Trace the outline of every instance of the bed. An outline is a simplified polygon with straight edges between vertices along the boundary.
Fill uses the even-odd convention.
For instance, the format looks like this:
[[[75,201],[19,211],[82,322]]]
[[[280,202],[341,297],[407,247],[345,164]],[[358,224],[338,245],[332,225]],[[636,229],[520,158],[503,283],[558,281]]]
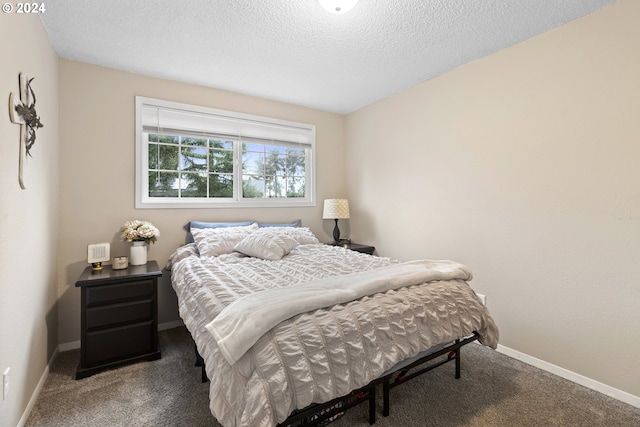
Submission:
[[[468,268],[455,262],[426,260],[403,262],[364,254],[319,242],[309,229],[298,225],[261,227],[256,222],[189,229],[194,241],[177,249],[166,264],[177,296],[180,315],[193,338],[210,382],[210,411],[224,427],[292,425],[311,420],[309,408],[317,404],[327,419],[360,399],[369,400],[370,422],[375,421],[375,392],[377,384],[383,383],[385,416],[389,411],[389,389],[399,382],[395,372],[427,354],[448,353],[447,361],[456,358],[456,371],[459,376],[459,347],[474,340],[493,348],[497,346],[498,330],[489,313],[467,283],[473,277]]]

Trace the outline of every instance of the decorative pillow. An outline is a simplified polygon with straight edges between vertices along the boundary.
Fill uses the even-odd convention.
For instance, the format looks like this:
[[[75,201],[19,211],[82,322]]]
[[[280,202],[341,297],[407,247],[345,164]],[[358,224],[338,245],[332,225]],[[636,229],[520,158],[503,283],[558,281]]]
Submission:
[[[209,228],[193,228],[191,231],[195,240],[200,256],[209,256],[214,257],[224,254],[233,253],[235,245],[252,232],[258,229],[257,223],[253,223],[249,226]]]
[[[301,220],[299,219],[290,223],[264,223],[258,222],[258,226],[261,228],[272,227],[301,227]]]
[[[188,243],[194,242],[193,236],[190,229],[216,228],[235,227],[242,226],[246,226],[250,225],[254,223],[254,221],[228,222],[207,222],[195,221],[191,221],[183,227],[188,233]]]
[[[256,231],[245,237],[241,241],[235,245],[234,249],[239,252],[249,256],[271,261],[280,260],[299,244],[295,239],[285,235],[280,235],[273,233],[270,227]]]
[[[320,242],[315,235],[311,232],[309,228],[305,227],[273,227],[269,227],[264,229],[269,231],[279,236],[286,236],[292,238],[298,242],[298,244],[315,244]]]

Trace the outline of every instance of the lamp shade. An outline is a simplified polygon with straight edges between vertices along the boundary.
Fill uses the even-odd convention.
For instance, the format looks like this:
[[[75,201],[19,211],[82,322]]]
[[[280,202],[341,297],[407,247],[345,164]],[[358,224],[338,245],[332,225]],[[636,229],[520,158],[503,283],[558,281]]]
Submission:
[[[323,219],[350,219],[349,204],[348,199],[325,199],[324,202],[323,215]]]

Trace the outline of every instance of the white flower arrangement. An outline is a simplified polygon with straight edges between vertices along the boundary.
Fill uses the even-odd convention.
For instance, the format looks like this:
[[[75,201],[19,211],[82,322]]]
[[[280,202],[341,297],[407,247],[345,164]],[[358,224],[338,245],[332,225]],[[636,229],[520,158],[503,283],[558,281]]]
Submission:
[[[142,241],[148,244],[150,243],[154,243],[160,235],[159,230],[151,223],[147,221],[137,220],[127,221],[122,228],[122,233],[121,237],[123,241],[131,242]]]

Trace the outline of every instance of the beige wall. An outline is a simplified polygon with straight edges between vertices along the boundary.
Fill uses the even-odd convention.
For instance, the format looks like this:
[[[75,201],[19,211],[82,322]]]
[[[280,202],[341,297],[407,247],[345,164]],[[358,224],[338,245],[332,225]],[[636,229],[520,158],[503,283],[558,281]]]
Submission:
[[[58,162],[58,61],[37,16],[0,13],[0,51],[2,55],[0,70],[0,322],[0,377],[7,367],[11,368],[10,392],[6,400],[0,402],[0,425],[14,426],[18,423],[58,343],[57,330],[56,258],[58,189],[57,184]],[[28,158],[24,174],[25,190],[20,188],[18,181],[19,126],[10,122],[7,106],[10,92],[19,94],[18,77],[20,72],[35,78],[32,83],[36,96],[36,110],[45,126],[37,131],[37,138],[32,150],[32,158]]]
[[[11,366],[11,394],[0,406],[0,419],[16,425],[57,345],[79,340],[79,292],[73,284],[86,264],[86,244],[111,241],[113,255],[126,254],[128,246],[118,240],[118,229],[126,219],[141,218],[153,221],[163,234],[149,254],[162,264],[186,236],[180,226],[192,219],[219,220],[252,219],[270,221],[301,219],[323,240],[331,240],[332,222],[321,220],[322,198],[350,196],[353,219],[341,226],[344,235],[363,243],[375,244],[380,254],[401,258],[451,258],[467,263],[475,270],[474,288],[488,295],[489,306],[502,330],[502,344],[640,397],[639,336],[635,328],[640,322],[640,221],[640,126],[640,60],[638,51],[640,3],[625,0],[549,33],[460,68],[346,117],[231,93],[131,74],[66,60],[58,61],[36,16],[0,15],[0,94],[16,92],[19,71],[35,77],[38,112],[44,122],[26,172],[27,190],[20,190],[17,180],[17,143],[19,127],[0,119],[0,373]],[[145,96],[317,124],[318,207],[296,209],[134,210],[134,95]],[[167,274],[160,285],[160,321],[164,323],[179,319]],[[18,33],[27,39],[15,42]]]
[[[331,223],[322,221],[322,199],[345,196],[343,151],[345,126],[344,116],[227,92],[138,75],[67,60],[60,60],[60,243],[59,248],[60,344],[79,341],[80,324],[79,291],[73,284],[86,265],[86,244],[106,241],[111,243],[112,256],[128,255],[128,245],[119,241],[119,229],[127,219],[144,219],[152,221],[162,232],[158,242],[150,247],[149,258],[158,260],[162,267],[174,249],[185,242],[184,224],[191,220],[235,220],[288,221],[300,218],[322,240],[331,240]],[[305,208],[235,209],[134,209],[134,99],[136,95],[314,124],[316,128],[318,206]],[[159,285],[159,308],[160,324],[178,320],[175,295],[166,272]]]
[[[380,254],[403,259],[426,258],[451,258],[467,264],[475,271],[474,288],[487,295],[489,307],[501,329],[501,344],[636,396],[640,396],[640,186],[640,1],[625,0],[550,32],[460,68],[347,116],[347,183],[353,211],[351,225],[355,240],[376,245]]]

